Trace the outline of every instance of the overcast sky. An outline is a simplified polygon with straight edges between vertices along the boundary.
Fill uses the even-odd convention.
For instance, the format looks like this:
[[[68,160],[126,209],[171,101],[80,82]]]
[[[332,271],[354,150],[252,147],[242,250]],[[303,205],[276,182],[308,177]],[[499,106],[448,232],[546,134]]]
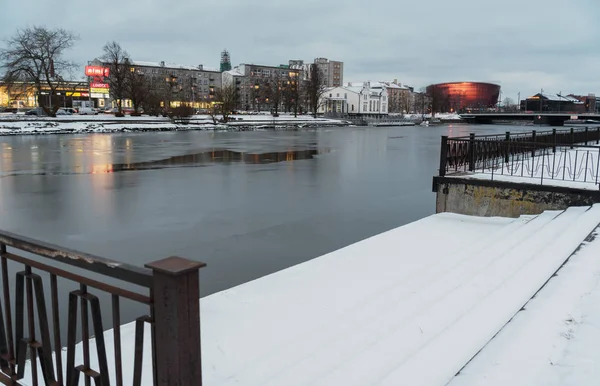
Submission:
[[[468,80],[501,83],[503,95],[516,100],[519,92],[522,98],[540,91],[583,94],[600,92],[600,18],[600,0],[504,0],[500,1],[478,0],[343,0],[263,1],[229,0],[208,1],[144,0],[57,1],[29,0],[25,6],[13,1],[0,5],[0,38],[6,39],[18,28],[36,25],[67,28],[81,37],[68,57],[83,65],[101,53],[103,45],[110,40],[117,40],[135,60],[176,62],[182,64],[218,67],[221,49],[228,48],[234,66],[243,62],[273,65],[286,64],[289,59],[311,60],[318,56],[345,62],[344,81],[397,80],[418,89],[431,83]]]

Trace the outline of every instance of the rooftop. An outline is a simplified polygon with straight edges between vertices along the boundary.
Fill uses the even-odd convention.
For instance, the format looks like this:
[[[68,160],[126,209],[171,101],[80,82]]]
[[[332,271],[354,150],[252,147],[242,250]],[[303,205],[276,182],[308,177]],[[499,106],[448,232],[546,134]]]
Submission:
[[[204,71],[219,72],[219,70],[215,68],[204,66],[203,65],[201,70],[198,66],[193,66],[183,65],[172,63],[164,62],[164,66],[162,62],[137,61],[132,61],[132,64],[137,66],[154,67],[160,67],[172,69],[180,69],[189,70]]]

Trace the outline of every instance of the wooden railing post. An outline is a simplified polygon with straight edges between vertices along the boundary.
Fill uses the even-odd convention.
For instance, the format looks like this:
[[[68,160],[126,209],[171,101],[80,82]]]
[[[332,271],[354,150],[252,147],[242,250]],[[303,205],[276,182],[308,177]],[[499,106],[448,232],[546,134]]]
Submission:
[[[199,269],[206,265],[201,262],[193,261],[178,257],[171,257],[145,265],[154,272],[153,273],[153,341],[154,385],[159,386],[202,385],[202,372],[200,330],[199,285]]]
[[[447,157],[448,149],[447,143],[448,141],[448,136],[442,136],[441,138],[440,159],[439,176],[445,176],[446,172]]]
[[[505,149],[504,162],[508,164],[510,159],[510,132],[508,131],[506,132],[505,133]]]
[[[553,149],[553,153],[557,152],[556,151],[557,137],[557,131],[554,127],[552,130],[552,135]]]

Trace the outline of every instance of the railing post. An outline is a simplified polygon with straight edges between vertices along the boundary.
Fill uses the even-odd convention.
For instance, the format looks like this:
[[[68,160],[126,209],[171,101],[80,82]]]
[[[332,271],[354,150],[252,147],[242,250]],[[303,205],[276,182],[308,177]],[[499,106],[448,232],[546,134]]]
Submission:
[[[585,127],[585,144],[587,147],[588,143],[588,132],[589,128],[587,127]]]
[[[199,269],[206,265],[201,262],[193,261],[178,257],[171,257],[145,265],[154,272],[152,287],[153,295],[153,332],[154,386],[202,385],[202,369],[201,358],[199,292]]]
[[[533,144],[531,152],[531,156],[534,157],[535,157],[536,143],[536,130],[533,130],[532,133],[532,142]]]
[[[572,126],[570,129],[570,143],[571,147],[569,148],[573,149],[574,148],[573,144],[575,143],[574,128]]]
[[[600,126],[596,128],[596,144],[599,144],[600,142]]]
[[[557,131],[554,127],[552,130],[552,135],[553,149],[553,153],[557,152],[556,151],[557,137]]]
[[[505,163],[508,163],[510,160],[510,132],[508,131],[506,132],[505,133],[505,155],[504,159]]]
[[[475,170],[475,135],[474,133],[470,133],[469,140],[469,147],[468,151],[469,155],[469,171],[472,171],[471,172]]]
[[[442,136],[441,139],[440,159],[439,176],[444,177],[446,172],[447,156],[447,148],[448,136]]]

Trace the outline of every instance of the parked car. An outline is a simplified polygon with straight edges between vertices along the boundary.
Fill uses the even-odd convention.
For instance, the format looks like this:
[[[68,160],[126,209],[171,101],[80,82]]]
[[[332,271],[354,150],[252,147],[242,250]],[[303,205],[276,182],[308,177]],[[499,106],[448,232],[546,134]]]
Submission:
[[[78,114],[81,115],[97,115],[98,113],[98,111],[96,109],[88,107],[81,107],[80,109],[79,107]]]
[[[63,110],[64,110],[68,113],[70,114],[68,115],[77,114],[78,110],[74,108],[70,108],[66,107],[68,108],[63,108]]]
[[[45,111],[40,107],[36,107],[36,108],[29,110],[25,112],[25,115],[41,116],[45,116],[47,115]]]
[[[72,115],[72,113],[66,109],[61,108],[56,111],[56,115],[58,116],[59,115]]]

